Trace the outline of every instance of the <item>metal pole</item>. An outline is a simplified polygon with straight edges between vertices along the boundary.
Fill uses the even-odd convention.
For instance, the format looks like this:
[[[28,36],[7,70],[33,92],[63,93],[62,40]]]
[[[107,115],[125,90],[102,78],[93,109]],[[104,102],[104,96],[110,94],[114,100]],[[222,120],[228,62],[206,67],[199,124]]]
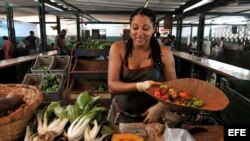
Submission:
[[[181,48],[181,43],[182,31],[182,27],[183,17],[182,13],[179,13],[176,15],[177,19],[177,28],[176,32],[178,32],[176,34],[177,38],[176,36],[177,42],[177,50],[180,50]]]
[[[203,42],[204,38],[204,34],[205,20],[205,16],[202,12],[202,14],[200,14],[199,19],[198,31],[197,42],[197,51],[199,52],[199,56],[201,56],[200,52],[202,51]]]
[[[76,16],[76,21],[77,35],[77,41],[80,41],[80,18],[78,13]]]
[[[6,10],[7,21],[8,29],[8,35],[11,42],[14,48],[16,48],[16,41],[15,30],[14,25],[13,14],[13,10],[12,6],[8,3],[5,4]]]
[[[45,9],[44,0],[39,0],[39,18],[40,26],[40,30],[41,44],[43,52],[47,51],[47,41],[46,32],[45,17]]]
[[[193,35],[192,36],[193,32],[192,29],[193,31],[193,26],[191,24],[191,39]]]
[[[60,17],[58,16],[56,16],[57,24],[57,33],[59,34],[61,30],[60,21]]]

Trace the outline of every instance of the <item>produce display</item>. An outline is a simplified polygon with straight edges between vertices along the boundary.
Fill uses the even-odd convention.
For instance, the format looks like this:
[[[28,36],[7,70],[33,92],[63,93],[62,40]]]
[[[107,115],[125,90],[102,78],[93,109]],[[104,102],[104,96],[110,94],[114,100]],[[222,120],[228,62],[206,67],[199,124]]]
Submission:
[[[109,49],[111,46],[112,42],[102,41],[86,41],[88,42],[80,43],[75,43],[75,48],[82,49]]]
[[[61,79],[58,75],[54,74],[49,74],[45,76],[43,80],[43,84],[42,85],[41,90],[45,92],[57,92],[60,86],[61,80]]]
[[[75,41],[69,40],[68,42],[67,40],[66,47],[68,49],[72,49],[76,47],[78,43],[79,42]]]
[[[96,89],[96,90],[101,92],[106,91],[108,91],[108,87],[107,84],[100,84]]]
[[[24,141],[36,140],[41,141],[66,140],[73,141],[85,140],[83,141],[102,141],[106,137],[112,134],[113,132],[111,125],[106,119],[106,115],[107,111],[104,107],[100,107],[96,104],[99,97],[94,97],[90,96],[88,92],[82,92],[78,97],[76,101],[73,105],[69,105],[63,108],[58,102],[53,102],[42,110],[38,112],[34,121],[27,126],[26,131],[25,137]]]
[[[178,91],[172,88],[168,88],[168,86],[166,85],[161,85],[159,88],[155,89],[154,94],[154,96],[165,101],[172,102],[179,105],[190,106],[195,108],[199,108],[202,107],[203,103],[203,101],[202,100],[192,96],[191,94],[185,91]]]
[[[39,66],[35,69],[38,70],[47,70],[49,68],[46,66]]]

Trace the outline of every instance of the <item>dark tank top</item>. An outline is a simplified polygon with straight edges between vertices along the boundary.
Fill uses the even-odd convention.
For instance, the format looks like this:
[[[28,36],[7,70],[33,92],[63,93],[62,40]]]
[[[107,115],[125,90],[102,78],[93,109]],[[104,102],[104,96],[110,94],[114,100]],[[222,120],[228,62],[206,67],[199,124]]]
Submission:
[[[129,93],[115,95],[115,97],[121,109],[122,110],[130,114],[140,114],[144,112],[150,107],[157,103],[157,101],[147,94],[143,92],[131,92]],[[123,61],[123,67],[122,67],[120,79],[124,82],[142,82],[147,80],[151,80],[160,82],[164,82],[165,80],[163,73],[162,68],[158,69],[154,68],[154,64],[153,63],[149,66],[136,69],[129,69],[127,65],[126,66],[125,61]]]

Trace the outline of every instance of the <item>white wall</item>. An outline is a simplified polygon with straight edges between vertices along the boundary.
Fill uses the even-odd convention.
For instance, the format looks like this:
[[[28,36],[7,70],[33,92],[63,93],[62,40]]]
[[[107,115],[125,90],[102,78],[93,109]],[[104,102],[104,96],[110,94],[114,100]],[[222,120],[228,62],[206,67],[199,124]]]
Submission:
[[[36,36],[38,36],[38,31],[36,25],[36,24],[29,23],[23,22],[19,22],[15,21],[14,24],[15,29],[15,33],[17,37],[24,37],[29,35],[29,31],[33,30]],[[0,36],[8,36],[8,33],[7,24],[6,20],[2,19],[0,19]]]
[[[86,24],[88,25],[83,25],[83,30],[90,30],[90,34],[92,35],[92,29],[106,29],[106,36],[119,37],[121,37],[123,34],[123,29],[129,29],[129,25],[127,24]]]

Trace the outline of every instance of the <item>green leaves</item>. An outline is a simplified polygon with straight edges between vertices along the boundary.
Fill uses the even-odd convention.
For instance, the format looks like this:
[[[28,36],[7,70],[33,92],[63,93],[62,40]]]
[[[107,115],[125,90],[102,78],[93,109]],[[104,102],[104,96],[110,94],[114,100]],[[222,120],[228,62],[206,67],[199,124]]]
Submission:
[[[55,115],[61,119],[67,118],[67,112],[64,108],[60,106],[61,107],[55,107],[54,110]]]
[[[86,91],[82,93],[81,93],[78,97],[76,102],[80,109],[83,110],[90,101],[90,96],[88,92]]]
[[[96,103],[99,98],[100,97],[94,97],[90,96],[88,92],[86,91],[82,93],[78,96],[78,97],[76,102],[79,107],[80,111],[81,109],[83,114],[86,113],[95,106]]]
[[[109,135],[113,134],[113,131],[111,127],[104,125],[103,125],[101,129],[101,134],[104,135]]]
[[[67,115],[67,116],[71,123],[78,117],[80,116],[78,115],[82,114],[80,112],[80,110],[78,106],[79,105],[69,105],[66,107]]]

